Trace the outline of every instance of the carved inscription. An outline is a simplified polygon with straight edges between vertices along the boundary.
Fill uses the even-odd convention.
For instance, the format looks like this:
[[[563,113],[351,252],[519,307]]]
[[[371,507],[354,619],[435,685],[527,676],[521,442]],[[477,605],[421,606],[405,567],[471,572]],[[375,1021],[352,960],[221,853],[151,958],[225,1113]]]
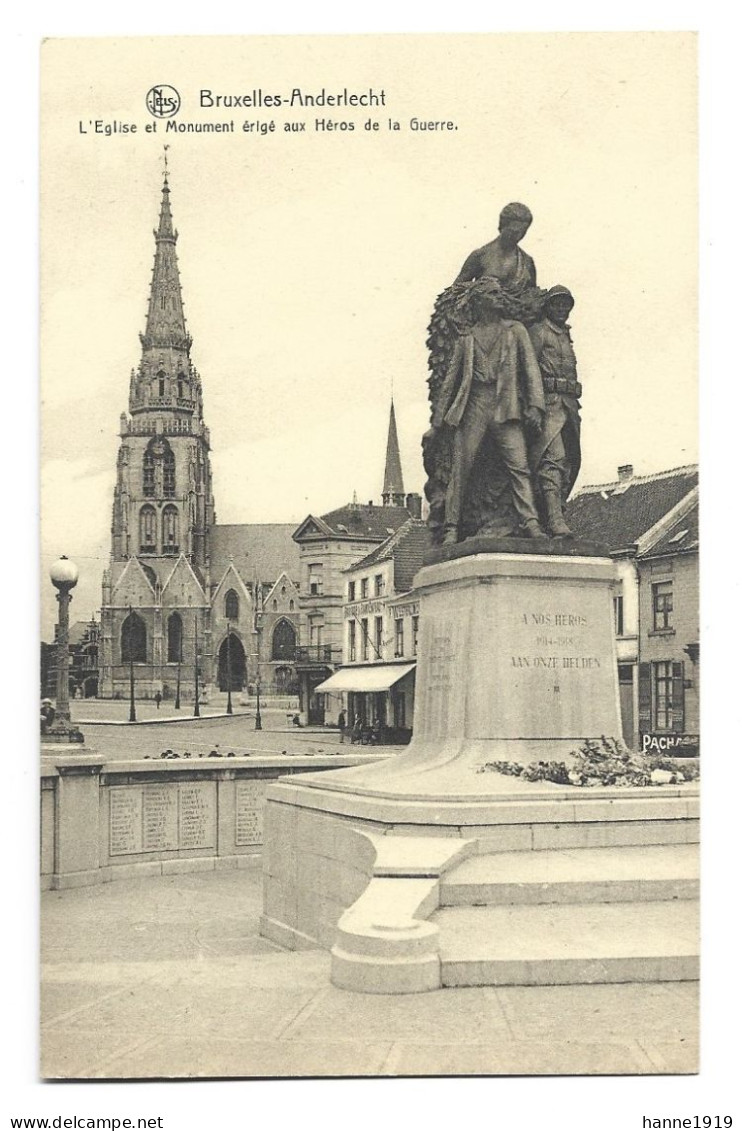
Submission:
[[[451,668],[455,655],[450,635],[445,634],[434,634],[431,641],[429,657],[429,689],[434,690],[449,690],[451,683]]]
[[[267,783],[263,781],[248,781],[235,783],[235,844],[239,846],[257,845],[263,843],[263,810]]]
[[[143,795],[143,852],[174,850],[178,848],[178,820],[177,785],[173,784],[145,785]]]
[[[109,790],[109,834],[110,856],[137,854],[143,852],[142,817],[143,803],[141,787],[114,787]]]
[[[215,847],[215,782],[193,782],[179,784],[179,848],[184,849],[202,849]]]
[[[587,615],[550,611],[528,611],[519,614],[523,625],[540,630],[535,637],[535,649],[570,649],[577,652],[584,644],[577,630],[590,627]],[[534,651],[531,655],[512,655],[510,659],[512,667],[520,669],[561,671],[568,670],[580,672],[600,668],[601,664],[599,657],[588,655],[567,655],[557,652]],[[573,630],[569,635],[551,631],[563,629]],[[553,691],[558,692],[560,688],[556,684]]]

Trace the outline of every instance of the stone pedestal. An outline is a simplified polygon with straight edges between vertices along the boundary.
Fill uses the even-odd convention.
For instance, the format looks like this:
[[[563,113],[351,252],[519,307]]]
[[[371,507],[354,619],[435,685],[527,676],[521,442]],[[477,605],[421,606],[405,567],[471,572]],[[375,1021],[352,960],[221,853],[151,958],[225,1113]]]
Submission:
[[[263,934],[284,946],[299,948],[319,944],[332,950],[332,981],[340,987],[376,993],[418,992],[445,984],[439,927],[435,920],[445,873],[470,856],[586,850],[625,852],[630,846],[692,844],[697,838],[696,789],[584,789],[482,771],[492,761],[567,760],[586,740],[621,736],[612,600],[616,576],[611,558],[573,544],[561,555],[523,546],[507,552],[466,553],[462,546],[443,551],[416,576],[420,616],[413,741],[407,751],[382,762],[281,781],[268,789],[265,821]],[[626,974],[618,954],[616,970]],[[681,969],[669,963],[669,977]]]

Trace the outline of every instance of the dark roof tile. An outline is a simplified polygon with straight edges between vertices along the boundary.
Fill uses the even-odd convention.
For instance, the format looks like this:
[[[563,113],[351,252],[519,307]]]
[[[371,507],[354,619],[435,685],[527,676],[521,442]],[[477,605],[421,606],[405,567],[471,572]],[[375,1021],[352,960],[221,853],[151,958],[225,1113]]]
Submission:
[[[648,476],[638,476],[628,480],[593,486],[583,488],[569,500],[565,509],[567,522],[576,536],[605,544],[613,553],[628,548],[634,544],[698,484],[698,466],[687,466]]]

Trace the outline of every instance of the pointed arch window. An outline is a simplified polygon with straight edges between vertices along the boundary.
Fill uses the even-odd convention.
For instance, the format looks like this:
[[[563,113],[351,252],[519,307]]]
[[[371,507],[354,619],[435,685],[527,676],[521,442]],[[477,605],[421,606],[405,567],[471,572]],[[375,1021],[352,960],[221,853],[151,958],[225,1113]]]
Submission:
[[[175,455],[168,444],[163,456],[163,489],[165,497],[171,498],[175,496]]]
[[[122,663],[137,662],[146,662],[146,626],[144,621],[138,614],[131,612],[124,620],[121,630],[121,657]]]
[[[145,452],[143,462],[143,494],[147,497],[154,497],[155,493],[155,462],[154,455],[149,447]]]
[[[167,647],[168,663],[177,663],[182,662],[183,656],[183,629],[182,620],[179,613],[175,612],[170,615],[167,624]]]
[[[164,508],[162,515],[162,553],[168,555],[173,555],[179,553],[179,515],[176,507],[169,505]]]
[[[157,374],[158,382],[158,397],[165,397],[165,373],[163,370],[159,370]],[[164,299],[163,304],[164,306]]]
[[[157,517],[155,509],[150,505],[146,505],[141,508],[139,525],[140,529],[140,553],[145,554],[157,554]]]
[[[229,620],[237,620],[239,617],[239,599],[235,589],[230,589],[225,596],[225,617]]]
[[[282,619],[277,624],[273,632],[271,659],[281,661],[294,661],[296,652],[296,632],[294,627],[288,620]]]

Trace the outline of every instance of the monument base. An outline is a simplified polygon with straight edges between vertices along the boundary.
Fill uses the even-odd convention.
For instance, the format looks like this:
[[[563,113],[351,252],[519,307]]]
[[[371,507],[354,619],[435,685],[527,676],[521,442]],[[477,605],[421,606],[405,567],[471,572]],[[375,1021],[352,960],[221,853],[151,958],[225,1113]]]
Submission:
[[[693,787],[581,789],[543,781],[534,784],[483,769],[488,761],[567,760],[586,740],[621,734],[612,615],[614,564],[604,556],[483,553],[453,557],[424,567],[415,579],[420,598],[420,639],[413,742],[406,751],[381,763],[303,776],[301,782],[280,782],[268,790],[265,820],[263,934],[282,945],[300,948],[316,943],[332,950],[334,983],[369,992],[414,992],[445,984],[439,926],[427,919],[438,909],[442,876],[466,857],[602,850],[625,851],[629,846],[691,844],[697,840],[697,792]],[[640,968],[618,953],[615,962],[584,963],[580,957],[554,976],[592,978],[605,968],[607,980],[634,977]],[[688,961],[646,967],[673,977],[694,971],[692,952]],[[618,938],[623,931],[615,922],[607,934]],[[581,857],[582,866],[601,867]]]

